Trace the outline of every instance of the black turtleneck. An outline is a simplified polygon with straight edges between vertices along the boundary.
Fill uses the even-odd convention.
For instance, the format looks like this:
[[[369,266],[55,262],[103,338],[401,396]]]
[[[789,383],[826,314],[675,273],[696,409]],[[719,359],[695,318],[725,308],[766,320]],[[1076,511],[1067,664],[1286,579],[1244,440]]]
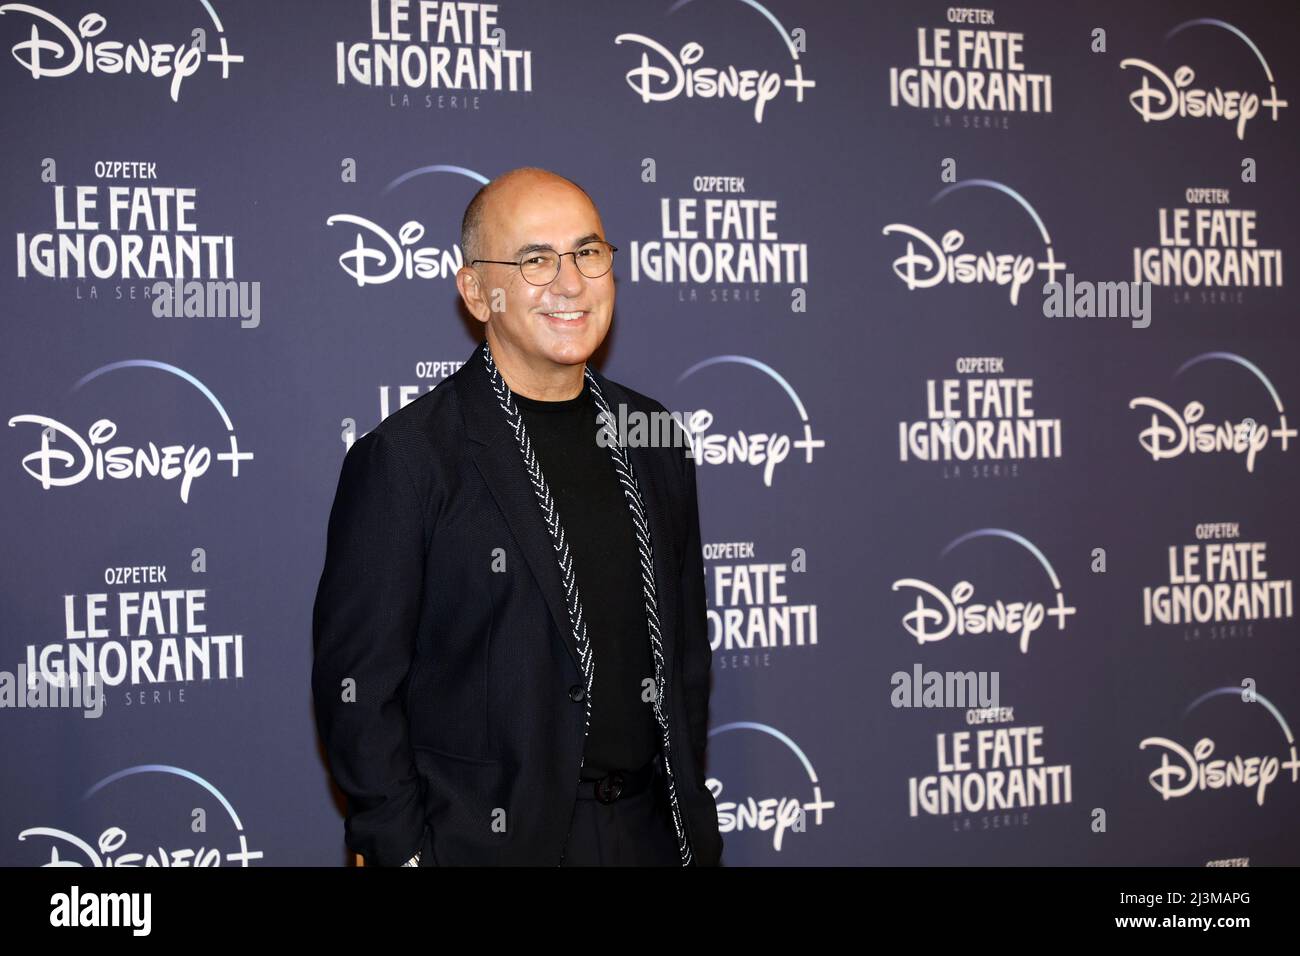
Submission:
[[[594,672],[591,722],[584,752],[583,779],[594,779],[614,770],[637,770],[654,757],[658,746],[652,706],[646,699],[643,682],[654,677],[634,526],[608,447],[597,445],[596,405],[585,377],[581,394],[569,400],[544,401],[513,395],[556,505],[569,545],[594,661]]]

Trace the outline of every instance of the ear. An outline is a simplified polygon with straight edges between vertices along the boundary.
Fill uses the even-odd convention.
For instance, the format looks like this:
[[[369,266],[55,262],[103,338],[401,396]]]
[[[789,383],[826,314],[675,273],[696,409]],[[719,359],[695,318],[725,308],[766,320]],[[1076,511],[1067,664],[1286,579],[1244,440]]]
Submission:
[[[489,320],[491,313],[490,303],[480,274],[473,268],[469,266],[463,266],[456,272],[456,285],[459,293],[468,310],[480,322],[485,323]]]

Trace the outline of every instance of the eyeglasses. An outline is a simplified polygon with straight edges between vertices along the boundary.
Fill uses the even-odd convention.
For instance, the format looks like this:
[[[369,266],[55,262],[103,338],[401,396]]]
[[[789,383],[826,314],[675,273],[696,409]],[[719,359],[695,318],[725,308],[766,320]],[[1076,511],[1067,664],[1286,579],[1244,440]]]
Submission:
[[[577,268],[584,277],[593,279],[602,277],[611,270],[613,254],[618,248],[604,241],[591,241],[570,252],[560,253],[546,249],[530,252],[518,261],[476,259],[471,261],[471,265],[481,262],[517,266],[526,281],[533,285],[544,286],[553,282],[558,276],[563,256],[572,255]]]

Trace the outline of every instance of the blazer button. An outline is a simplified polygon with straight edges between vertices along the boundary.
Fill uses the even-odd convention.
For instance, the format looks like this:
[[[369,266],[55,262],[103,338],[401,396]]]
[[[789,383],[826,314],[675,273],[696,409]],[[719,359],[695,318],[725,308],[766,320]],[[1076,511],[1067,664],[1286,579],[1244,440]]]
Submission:
[[[575,702],[580,702],[584,700],[585,696],[585,686],[575,684],[569,688],[568,695],[571,700]]]

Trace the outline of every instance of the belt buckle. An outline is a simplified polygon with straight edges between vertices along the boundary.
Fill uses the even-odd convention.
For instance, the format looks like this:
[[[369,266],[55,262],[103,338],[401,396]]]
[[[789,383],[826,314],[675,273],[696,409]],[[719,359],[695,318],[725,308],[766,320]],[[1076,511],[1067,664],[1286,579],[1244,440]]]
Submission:
[[[624,780],[623,775],[618,772],[613,772],[599,779],[596,783],[595,794],[598,801],[605,804],[610,804],[618,799],[622,791]]]

